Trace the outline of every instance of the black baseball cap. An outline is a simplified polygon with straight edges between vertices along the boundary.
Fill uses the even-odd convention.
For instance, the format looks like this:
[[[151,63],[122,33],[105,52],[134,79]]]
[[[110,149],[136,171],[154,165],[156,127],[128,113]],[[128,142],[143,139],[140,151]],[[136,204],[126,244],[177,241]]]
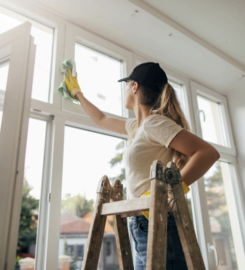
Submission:
[[[133,80],[156,91],[160,91],[159,86],[163,85],[168,82],[168,79],[166,74],[162,68],[160,67],[159,63],[150,62],[146,62],[139,65],[135,67],[131,74],[127,77],[119,80],[117,81],[120,82],[129,80]]]

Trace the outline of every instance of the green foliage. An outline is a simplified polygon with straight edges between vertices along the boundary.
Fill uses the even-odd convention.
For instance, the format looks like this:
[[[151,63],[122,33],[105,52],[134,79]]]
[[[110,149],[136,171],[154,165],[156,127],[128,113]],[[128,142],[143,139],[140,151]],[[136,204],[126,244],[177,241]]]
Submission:
[[[231,232],[230,231],[230,226],[229,215],[226,201],[225,192],[225,188],[223,182],[220,164],[218,161],[216,164],[216,168],[212,176],[211,176],[207,178],[206,176],[204,183],[205,183],[207,202],[209,211],[209,215],[214,217],[220,224],[222,229],[222,232],[227,234],[228,236]]]
[[[17,249],[18,252],[28,252],[28,248],[32,243],[34,244],[36,243],[36,239],[37,227],[35,222],[35,218],[37,220],[38,216],[33,213],[33,210],[37,210],[38,209],[39,201],[30,195],[30,191],[33,189],[29,184],[25,178],[24,179],[24,180],[22,192],[22,196],[21,211],[20,218],[19,231]]]
[[[21,258],[18,254],[15,261],[15,267],[18,267],[19,265],[19,260],[23,259],[22,258],[22,256]]]
[[[223,181],[221,171],[220,163],[218,162],[217,161],[215,170],[213,174],[213,175],[207,178],[206,176],[205,181],[205,187],[207,188],[218,187],[223,186]]]
[[[61,211],[62,213],[67,211],[77,216],[81,217],[85,215],[87,213],[93,211],[94,207],[94,200],[87,200],[85,196],[81,196],[80,194],[76,196],[71,197],[71,195],[70,194],[66,194],[64,200],[61,201]]]
[[[122,153],[117,153],[115,157],[110,160],[112,161],[108,162],[111,164],[111,168],[112,167],[118,163],[121,163],[122,159]]]
[[[221,232],[227,236],[231,253],[232,269],[237,269],[237,266],[235,253],[233,240],[228,209],[227,204],[225,192],[225,186],[224,186],[222,174],[220,162],[216,162],[216,167],[214,173],[209,177],[205,177],[205,182],[204,180],[205,185],[207,202],[208,206],[209,214],[210,217],[214,217],[219,223],[221,226]]]
[[[123,156],[123,151],[125,147],[127,141],[123,140],[116,146],[116,150],[119,150],[120,152],[121,153],[117,153],[109,162],[111,166],[112,167],[113,167],[117,164],[122,162]],[[117,179],[121,180],[122,183],[126,180],[125,171],[124,167],[123,169],[122,167],[121,172],[118,176],[114,177],[109,177],[109,180],[112,181],[116,180]],[[124,187],[123,190],[124,195],[124,199],[126,199],[126,187]]]
[[[126,142],[124,139],[123,141],[122,141],[116,146],[116,150],[119,150],[124,149]]]

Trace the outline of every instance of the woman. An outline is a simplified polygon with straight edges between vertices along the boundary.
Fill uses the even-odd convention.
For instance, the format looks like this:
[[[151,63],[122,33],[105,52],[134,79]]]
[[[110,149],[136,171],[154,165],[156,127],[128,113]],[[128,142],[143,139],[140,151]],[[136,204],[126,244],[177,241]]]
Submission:
[[[152,185],[149,179],[150,166],[154,160],[159,159],[165,166],[170,161],[174,160],[181,173],[183,185],[188,186],[193,183],[206,173],[211,166],[220,158],[219,153],[209,144],[203,140],[189,132],[189,126],[181,109],[174,90],[168,82],[167,76],[158,63],[147,62],[137,66],[127,78],[120,79],[119,82],[124,81],[127,83],[126,95],[126,108],[134,111],[136,118],[132,118],[124,120],[108,117],[84,97],[77,82],[77,78],[72,77],[69,71],[69,79],[65,77],[66,85],[72,96],[80,101],[81,105],[96,124],[121,134],[129,135],[128,145],[123,157],[125,165],[127,188],[129,199],[136,198],[146,195]],[[130,218],[129,225],[133,239],[134,239],[136,252],[135,265],[135,270],[143,270],[146,266],[148,220],[147,212],[144,215]],[[185,260],[175,222],[172,213],[168,213],[167,240],[167,269],[187,269]]]

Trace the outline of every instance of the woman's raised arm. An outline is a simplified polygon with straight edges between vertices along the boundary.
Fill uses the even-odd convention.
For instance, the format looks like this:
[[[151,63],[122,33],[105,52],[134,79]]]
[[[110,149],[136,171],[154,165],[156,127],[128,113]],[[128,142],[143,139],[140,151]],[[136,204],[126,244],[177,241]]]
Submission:
[[[83,108],[95,123],[105,128],[113,131],[118,133],[127,135],[127,130],[126,132],[125,126],[126,120],[117,119],[117,118],[108,117],[100,110],[84,97],[83,93],[81,92],[80,87],[77,80],[77,74],[73,77],[70,70],[68,68],[68,72],[69,76],[68,79],[65,75],[65,82],[68,90],[71,94],[71,96],[80,101],[80,103]]]

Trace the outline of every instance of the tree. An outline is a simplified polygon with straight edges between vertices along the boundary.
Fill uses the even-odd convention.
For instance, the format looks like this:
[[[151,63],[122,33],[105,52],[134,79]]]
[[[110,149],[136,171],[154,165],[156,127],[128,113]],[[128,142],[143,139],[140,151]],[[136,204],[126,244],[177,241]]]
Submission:
[[[119,153],[116,154],[109,162],[111,166],[112,167],[113,167],[117,164],[122,162],[123,155],[123,151],[125,147],[126,141],[124,140],[117,144],[116,148],[117,152],[119,149]],[[117,179],[121,180],[122,184],[126,179],[125,174],[125,168],[123,168],[122,167],[121,172],[118,176],[109,178],[110,181],[113,181]],[[124,187],[124,199],[126,199],[126,187]]]
[[[93,211],[94,207],[94,200],[88,200],[87,201],[86,196],[82,196],[79,194],[76,196],[71,197],[71,195],[70,194],[66,194],[64,200],[61,201],[61,211],[62,213],[66,211],[67,211],[79,217],[81,217],[85,215],[87,213]]]
[[[30,195],[30,191],[33,189],[29,184],[25,177],[24,176],[24,181],[23,185],[22,194],[21,213],[20,216],[19,233],[18,238],[17,251],[20,252],[26,253],[28,252],[28,248],[32,243],[35,244],[36,240],[37,226],[35,221],[37,220],[38,216],[34,214],[34,210],[38,210],[39,201]]]
[[[237,265],[232,234],[228,209],[226,199],[225,190],[220,163],[219,160],[216,164],[214,174],[209,177],[204,177],[204,182],[206,191],[206,195],[209,213],[209,217],[214,217],[219,223],[221,226],[221,232],[226,235],[229,241],[229,248],[231,252],[231,256],[232,264],[233,269],[237,269]]]
[[[222,176],[220,163],[218,162],[217,161],[215,170],[212,176],[208,177],[209,178],[206,177],[204,181],[205,184],[207,201],[209,211],[209,215],[214,217],[219,223],[221,225],[222,231],[222,232],[227,234],[228,235],[231,233],[230,228],[229,215],[226,201],[225,192]]]

